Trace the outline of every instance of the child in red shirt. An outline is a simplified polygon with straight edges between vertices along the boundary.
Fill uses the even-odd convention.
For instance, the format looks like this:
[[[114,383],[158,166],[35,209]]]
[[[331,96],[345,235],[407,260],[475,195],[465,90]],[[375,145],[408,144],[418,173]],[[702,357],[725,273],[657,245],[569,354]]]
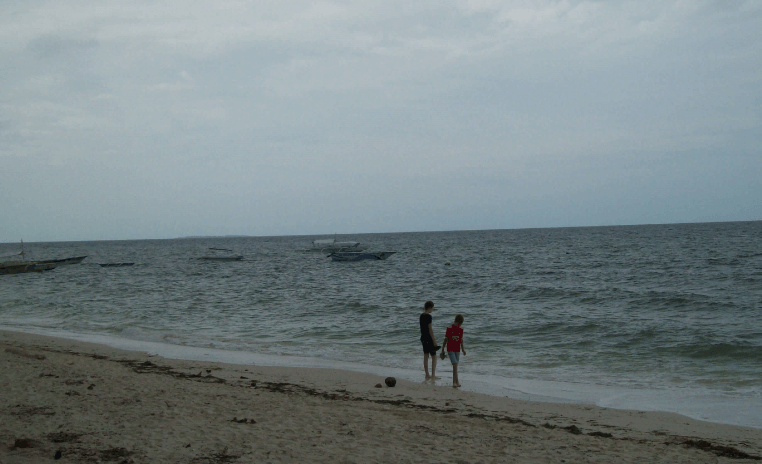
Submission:
[[[464,320],[463,315],[459,314],[455,318],[453,325],[446,329],[446,335],[443,341],[443,344],[446,348],[453,367],[453,387],[456,388],[462,386],[459,384],[457,370],[459,358],[461,348],[464,355],[466,355],[466,351],[463,342],[463,330],[461,326]]]

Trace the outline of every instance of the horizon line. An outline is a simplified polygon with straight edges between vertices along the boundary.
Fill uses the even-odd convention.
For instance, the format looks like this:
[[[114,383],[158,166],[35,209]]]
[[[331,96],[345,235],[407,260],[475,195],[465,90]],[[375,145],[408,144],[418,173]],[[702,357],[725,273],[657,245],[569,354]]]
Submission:
[[[387,234],[439,233],[460,232],[475,232],[509,230],[534,230],[557,229],[567,229],[629,227],[698,225],[703,224],[720,224],[750,222],[761,222],[762,218],[752,220],[714,221],[663,223],[621,224],[574,226],[525,227],[476,229],[458,229],[436,230],[377,232],[320,233],[297,234],[265,235],[229,234],[221,235],[196,235],[161,238],[106,239],[69,240],[28,241],[24,243],[56,243],[79,242],[96,242],[158,240],[179,240],[221,238],[257,238],[280,237],[294,237],[352,235]],[[15,241],[0,242],[0,245],[17,243]]]

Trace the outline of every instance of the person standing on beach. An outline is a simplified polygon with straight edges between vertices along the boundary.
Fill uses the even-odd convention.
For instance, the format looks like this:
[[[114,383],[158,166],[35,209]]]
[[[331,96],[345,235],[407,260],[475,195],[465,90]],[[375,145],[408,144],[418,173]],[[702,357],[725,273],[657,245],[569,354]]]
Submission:
[[[461,350],[465,356],[466,352],[463,342],[463,330],[461,327],[464,321],[463,315],[459,314],[455,317],[453,325],[446,329],[446,335],[442,345],[445,345],[452,364],[453,370],[453,387],[456,388],[461,386],[459,383],[457,370],[459,361],[459,357]]]
[[[436,352],[440,347],[435,345],[435,338],[432,326],[432,318],[431,314],[434,308],[434,303],[431,301],[427,301],[424,306],[424,312],[420,317],[421,342],[423,346],[424,358],[424,367],[426,380],[430,379],[435,380],[439,379],[435,374],[437,359]],[[428,362],[430,356],[432,360],[432,366],[431,375],[429,375]]]

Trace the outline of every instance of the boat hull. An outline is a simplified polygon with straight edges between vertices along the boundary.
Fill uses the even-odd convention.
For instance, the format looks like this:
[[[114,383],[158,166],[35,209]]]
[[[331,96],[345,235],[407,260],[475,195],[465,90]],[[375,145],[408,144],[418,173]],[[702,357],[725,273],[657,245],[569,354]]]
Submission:
[[[53,263],[31,262],[14,262],[10,263],[0,264],[0,275],[4,275],[34,272],[41,272],[51,270],[57,266]]]

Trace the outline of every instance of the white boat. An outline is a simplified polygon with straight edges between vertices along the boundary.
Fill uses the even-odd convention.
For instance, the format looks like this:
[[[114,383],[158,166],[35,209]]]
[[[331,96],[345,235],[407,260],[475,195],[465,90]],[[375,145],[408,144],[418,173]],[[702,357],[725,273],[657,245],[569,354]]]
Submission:
[[[312,243],[312,248],[305,250],[309,252],[332,253],[337,252],[357,252],[365,250],[369,247],[358,242],[354,241],[336,241],[336,239],[323,239],[321,240],[314,240]]]
[[[372,260],[384,260],[396,252],[391,251],[375,252],[353,251],[341,251],[330,254],[329,257],[334,261],[349,261]]]

